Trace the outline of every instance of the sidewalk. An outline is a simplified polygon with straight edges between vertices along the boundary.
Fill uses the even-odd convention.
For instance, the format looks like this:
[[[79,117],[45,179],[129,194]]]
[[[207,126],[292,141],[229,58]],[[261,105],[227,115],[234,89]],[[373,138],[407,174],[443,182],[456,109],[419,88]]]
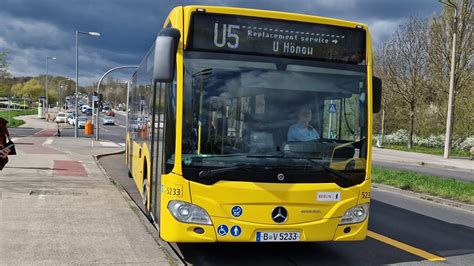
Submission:
[[[455,158],[445,159],[440,155],[433,155],[413,152],[409,152],[387,149],[382,149],[374,147],[372,150],[373,152],[373,162],[386,162],[403,163],[415,165],[421,165],[436,166],[446,168],[453,168],[460,169],[473,172],[474,176],[474,161],[467,159],[461,159]]]
[[[16,139],[18,155],[10,156],[8,165],[0,173],[0,265],[35,264],[134,264],[169,265],[170,261],[140,218],[136,208],[105,175],[97,164],[94,156],[117,151],[122,148],[96,144],[93,148],[91,139],[79,138],[55,137],[57,129],[56,123],[49,123],[44,120],[31,116],[23,118],[26,123],[23,127],[39,128],[44,129],[33,136]]]

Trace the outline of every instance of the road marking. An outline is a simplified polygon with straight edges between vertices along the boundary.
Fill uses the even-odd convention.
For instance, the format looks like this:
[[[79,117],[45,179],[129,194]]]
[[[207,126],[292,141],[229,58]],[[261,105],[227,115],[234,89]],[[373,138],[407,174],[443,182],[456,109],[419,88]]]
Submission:
[[[48,138],[47,140],[43,142],[43,145],[51,145],[53,143],[54,139],[52,138]]]
[[[117,126],[121,127],[122,128],[126,128],[126,126],[117,124]]]
[[[100,142],[102,141],[99,142],[102,146],[107,147],[119,147],[119,145],[115,144],[117,143],[109,142]]]
[[[390,245],[415,255],[421,257],[430,261],[445,261],[446,259],[417,248],[413,247],[409,245],[390,238],[368,230],[367,235],[372,238]]]

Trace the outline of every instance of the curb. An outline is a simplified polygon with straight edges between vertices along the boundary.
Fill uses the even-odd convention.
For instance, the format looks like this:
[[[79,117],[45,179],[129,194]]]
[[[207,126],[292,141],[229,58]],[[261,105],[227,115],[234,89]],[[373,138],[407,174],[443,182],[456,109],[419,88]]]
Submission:
[[[125,149],[124,149],[122,150],[121,150],[114,152],[105,153],[96,155],[91,155],[94,157],[95,157],[97,164],[98,162],[98,160],[103,157],[107,156],[116,155],[120,154],[125,153]],[[100,166],[103,168],[101,165]],[[109,178],[110,180],[110,177]]]
[[[107,173],[104,167],[100,164],[99,159],[103,157],[125,153],[125,150],[117,151],[118,152],[105,153],[97,155],[93,155],[94,160],[96,164],[103,173],[105,177],[117,187],[119,191],[137,216],[146,229],[148,233],[150,233],[155,241],[168,259],[171,265],[175,265],[182,266],[186,265],[183,261],[175,252],[171,247],[169,243],[166,242],[161,239],[157,230],[143,213],[136,205],[124,188],[121,184],[112,179]],[[138,209],[136,212],[135,209]]]
[[[405,190],[387,185],[373,182],[372,185],[372,189],[385,191],[403,195],[409,197],[414,198],[436,204],[454,208],[469,212],[474,212],[474,205],[464,203],[435,196],[429,194],[425,194],[419,193],[413,191]]]

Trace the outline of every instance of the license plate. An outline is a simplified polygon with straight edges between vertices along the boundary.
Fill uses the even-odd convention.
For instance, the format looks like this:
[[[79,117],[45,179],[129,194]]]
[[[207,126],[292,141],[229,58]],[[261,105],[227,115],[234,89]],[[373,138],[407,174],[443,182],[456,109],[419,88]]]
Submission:
[[[257,232],[256,237],[256,241],[259,242],[291,242],[300,241],[300,233],[298,232]]]

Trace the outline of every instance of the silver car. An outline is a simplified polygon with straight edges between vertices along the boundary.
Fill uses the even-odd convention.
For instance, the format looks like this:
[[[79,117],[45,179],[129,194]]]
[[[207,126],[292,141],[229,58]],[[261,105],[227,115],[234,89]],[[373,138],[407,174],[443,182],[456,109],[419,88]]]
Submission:
[[[104,125],[113,125],[115,124],[114,119],[113,117],[109,116],[104,116],[106,117],[102,117],[103,126]]]

